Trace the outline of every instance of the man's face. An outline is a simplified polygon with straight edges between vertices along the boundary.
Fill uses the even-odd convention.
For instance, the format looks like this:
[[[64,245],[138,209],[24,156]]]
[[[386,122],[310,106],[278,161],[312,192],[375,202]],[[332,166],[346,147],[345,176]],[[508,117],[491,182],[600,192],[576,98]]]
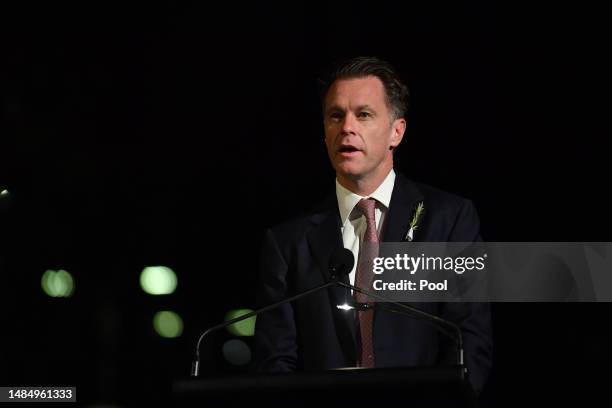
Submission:
[[[386,103],[384,86],[378,77],[369,76],[361,78],[336,80],[326,93],[324,116],[325,139],[329,157],[339,179],[359,180],[386,176],[393,166],[393,159],[390,147],[395,147],[401,142],[405,128],[404,118],[392,121],[390,110]]]

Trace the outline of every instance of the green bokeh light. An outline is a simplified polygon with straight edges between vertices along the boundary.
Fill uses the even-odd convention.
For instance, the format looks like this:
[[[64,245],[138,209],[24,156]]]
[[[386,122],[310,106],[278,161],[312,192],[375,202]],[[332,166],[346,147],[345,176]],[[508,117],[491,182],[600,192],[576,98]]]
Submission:
[[[174,312],[170,311],[160,311],[155,314],[153,320],[153,326],[158,335],[162,337],[169,338],[175,338],[181,336],[183,329],[183,322],[180,316]]]
[[[74,280],[70,273],[64,270],[48,270],[42,275],[41,284],[43,290],[48,296],[55,297],[70,297],[74,292]]]
[[[227,329],[232,335],[239,336],[253,336],[255,328],[256,320],[256,316],[253,316],[237,323],[235,323],[227,327]],[[225,322],[230,320],[244,315],[253,311],[250,309],[238,309],[229,311],[225,316]]]
[[[9,195],[9,191],[5,189],[4,188],[1,192],[0,190],[0,196],[4,196]]]
[[[140,276],[140,283],[143,290],[147,293],[153,295],[165,295],[173,293],[175,291],[177,284],[177,277],[173,270],[164,266],[150,266],[144,268]]]
[[[243,341],[236,339],[231,339],[223,344],[222,351],[223,355],[226,361],[231,364],[237,366],[241,366],[247,364],[251,361],[252,354],[250,349],[248,345]]]

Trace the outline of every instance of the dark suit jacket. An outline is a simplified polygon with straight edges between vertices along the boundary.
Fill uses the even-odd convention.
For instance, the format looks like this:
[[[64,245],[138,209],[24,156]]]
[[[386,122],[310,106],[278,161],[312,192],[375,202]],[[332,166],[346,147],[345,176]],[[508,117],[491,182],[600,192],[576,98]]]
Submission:
[[[355,320],[352,313],[340,310],[335,306],[344,303],[350,291],[340,287],[332,287],[258,316],[255,333],[255,364],[257,370],[267,372],[286,372],[296,370],[316,370],[355,366],[357,349]],[[343,245],[337,200],[334,192],[321,206],[310,214],[282,224],[267,231],[263,244],[260,285],[257,293],[258,307],[283,299],[321,284],[329,279],[328,264],[331,253]],[[469,242],[480,240],[478,215],[470,201],[425,185],[415,183],[397,174],[383,233],[383,242],[401,242],[407,231],[416,206],[420,202],[424,203],[425,211],[414,237],[415,241],[445,242],[450,241]],[[374,317],[373,337],[376,367],[405,366],[428,366],[438,364],[453,364],[455,360],[455,346],[432,326],[408,316],[377,310]],[[477,303],[419,303],[419,308],[459,324],[464,336],[465,361],[471,383],[476,391],[482,389],[491,365],[492,348],[489,304]]]

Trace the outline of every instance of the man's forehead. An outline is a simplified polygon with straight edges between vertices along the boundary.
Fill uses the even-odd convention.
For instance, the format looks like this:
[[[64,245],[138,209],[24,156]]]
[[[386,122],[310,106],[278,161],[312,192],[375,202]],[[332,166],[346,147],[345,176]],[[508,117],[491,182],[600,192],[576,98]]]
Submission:
[[[367,77],[339,79],[334,82],[330,88],[326,96],[326,100],[328,107],[339,104],[349,103],[352,105],[366,106],[365,105],[373,106],[385,104],[385,96],[384,87],[380,79],[374,76],[365,76]]]

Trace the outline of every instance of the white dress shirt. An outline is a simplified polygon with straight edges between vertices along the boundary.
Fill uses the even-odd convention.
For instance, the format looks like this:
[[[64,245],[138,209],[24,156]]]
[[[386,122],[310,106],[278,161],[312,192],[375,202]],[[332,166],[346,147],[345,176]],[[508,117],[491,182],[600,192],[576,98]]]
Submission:
[[[355,258],[355,263],[352,270],[349,275],[351,285],[354,285],[356,267],[359,253],[360,243],[362,242],[366,228],[366,220],[359,210],[355,209],[356,204],[362,199],[367,198],[372,198],[376,200],[375,214],[376,226],[379,237],[382,230],[384,220],[389,208],[392,193],[396,176],[395,172],[392,168],[383,182],[372,194],[367,197],[360,196],[343,187],[336,178],[336,193],[341,221],[341,228],[344,247],[352,251]]]

